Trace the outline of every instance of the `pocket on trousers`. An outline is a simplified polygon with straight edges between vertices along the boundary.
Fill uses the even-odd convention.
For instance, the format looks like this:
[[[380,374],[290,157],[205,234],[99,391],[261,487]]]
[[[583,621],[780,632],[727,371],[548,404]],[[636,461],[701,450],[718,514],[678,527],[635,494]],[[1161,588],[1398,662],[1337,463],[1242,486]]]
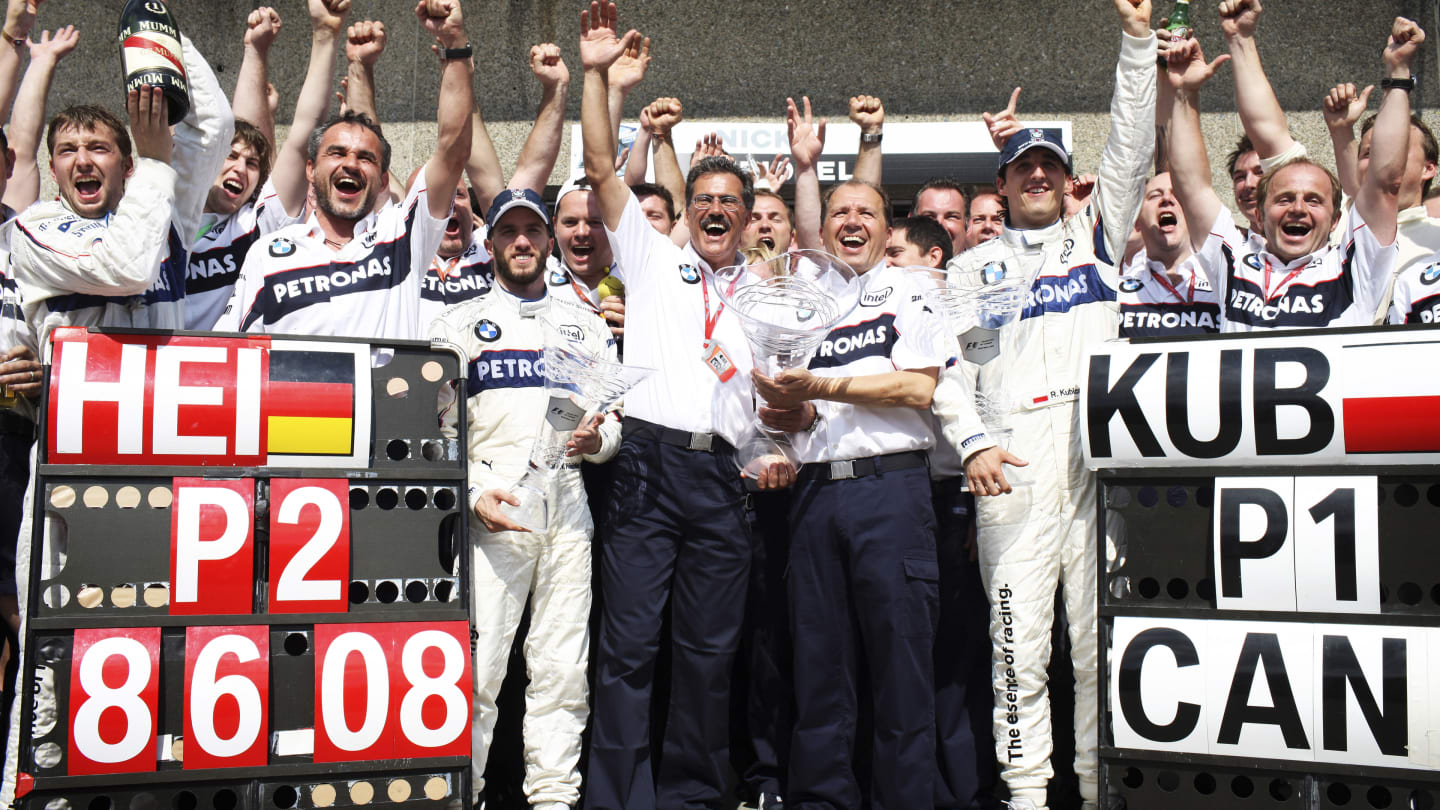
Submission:
[[[905,621],[901,631],[910,637],[933,637],[937,620],[939,589],[939,566],[938,559],[907,557],[903,561],[905,577]]]

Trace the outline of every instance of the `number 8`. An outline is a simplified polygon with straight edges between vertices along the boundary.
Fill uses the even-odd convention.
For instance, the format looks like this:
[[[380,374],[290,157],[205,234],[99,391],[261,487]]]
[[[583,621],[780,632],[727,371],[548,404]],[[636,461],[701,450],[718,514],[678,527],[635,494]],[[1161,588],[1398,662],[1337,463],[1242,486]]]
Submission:
[[[143,753],[154,738],[150,707],[140,694],[151,681],[150,653],[140,641],[124,637],[112,637],[98,640],[91,645],[79,667],[80,686],[88,698],[77,710],[73,726],[73,741],[76,748],[84,757],[96,763],[108,764],[125,762]],[[103,713],[112,708],[120,709],[125,715],[124,735],[117,743],[107,743],[101,738],[100,725]],[[122,656],[127,664],[126,680],[117,688],[112,688],[104,681],[103,668],[111,656]]]
[[[469,698],[456,684],[465,669],[466,652],[454,635],[437,630],[425,630],[415,634],[406,641],[401,656],[402,672],[412,688],[406,691],[401,703],[400,712],[401,729],[406,738],[417,745],[428,748],[436,748],[451,742],[463,731],[469,720]],[[445,705],[444,719],[437,728],[428,727],[423,718],[423,705],[431,697],[440,697]],[[438,676],[431,676],[425,672],[423,661],[424,652],[431,648],[439,649],[443,657],[443,669]]]

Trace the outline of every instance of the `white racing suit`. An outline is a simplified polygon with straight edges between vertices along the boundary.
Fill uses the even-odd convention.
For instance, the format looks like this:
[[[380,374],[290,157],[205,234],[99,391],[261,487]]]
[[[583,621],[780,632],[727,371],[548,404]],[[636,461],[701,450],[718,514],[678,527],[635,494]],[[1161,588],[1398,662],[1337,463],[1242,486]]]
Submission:
[[[1018,320],[1004,328],[1018,330],[1015,355],[996,357],[983,366],[963,360],[961,372],[968,384],[985,393],[1004,363],[1013,454],[1030,463],[1023,471],[1033,484],[998,497],[976,497],[980,564],[991,607],[995,694],[994,733],[1002,775],[1013,797],[1045,806],[1052,747],[1046,668],[1050,655],[1056,581],[1063,585],[1077,691],[1075,709],[1076,767],[1083,799],[1093,803],[1097,797],[1096,480],[1084,467],[1080,438],[1078,401],[1087,348],[1117,335],[1119,262],[1137,214],[1154,145],[1156,39],[1126,36],[1122,45],[1111,108],[1112,126],[1102,155],[1095,192],[1086,207],[1067,220],[1040,229],[1023,231],[1006,227],[1001,237],[958,255],[947,267],[954,284],[976,287],[999,280],[993,262],[1008,259],[1007,274],[1025,273],[1031,284]],[[999,442],[978,415],[971,397],[943,398],[943,434],[965,459]]]
[[[581,780],[577,765],[589,712],[587,678],[591,600],[591,541],[593,525],[578,465],[581,459],[606,462],[619,449],[620,423],[613,413],[602,423],[602,449],[593,456],[576,457],[557,473],[546,496],[549,509],[548,532],[488,532],[477,515],[470,516],[472,598],[475,621],[474,703],[472,737],[474,791],[479,794],[497,716],[496,700],[506,673],[511,646],[528,597],[533,595],[530,630],[523,649],[529,675],[523,733],[526,776],[522,787],[534,808],[576,804]],[[592,313],[549,295],[534,301],[521,300],[496,285],[476,298],[448,309],[429,325],[429,336],[460,346],[468,362],[466,392],[470,509],[487,489],[511,490],[523,475],[548,402],[542,361],[546,318],[589,354],[616,360],[616,345],[604,321]],[[441,428],[449,437],[457,435],[457,403],[442,396]]]
[[[21,213],[11,234],[11,272],[23,301],[23,312],[39,348],[37,353],[48,362],[48,333],[58,326],[100,326],[169,329],[183,329],[187,248],[194,242],[207,195],[229,152],[234,126],[230,105],[209,65],[190,40],[182,35],[182,52],[192,100],[191,112],[173,129],[173,148],[170,164],[137,156],[123,195],[113,211],[99,219],[86,219],[73,212],[62,199],[38,202]],[[32,450],[32,483],[25,500],[19,538],[16,573],[22,616],[20,635],[23,645],[30,564],[30,541],[35,458]],[[17,698],[12,706],[0,807],[9,807],[14,798],[21,701]],[[53,723],[55,709],[52,683],[46,671],[36,672],[36,724]]]

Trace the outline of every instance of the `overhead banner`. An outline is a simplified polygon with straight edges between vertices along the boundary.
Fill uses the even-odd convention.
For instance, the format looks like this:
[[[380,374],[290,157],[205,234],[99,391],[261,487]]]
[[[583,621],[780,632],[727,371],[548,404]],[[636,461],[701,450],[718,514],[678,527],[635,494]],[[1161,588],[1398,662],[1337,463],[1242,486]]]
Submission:
[[[951,177],[965,183],[994,183],[999,156],[982,121],[962,122],[888,122],[884,127],[882,171],[885,183],[919,185],[937,177]],[[789,155],[789,143],[784,118],[768,122],[685,121],[673,128],[672,137],[681,168],[688,168],[696,142],[713,132],[721,137],[724,149],[745,167],[752,161],[766,164],[777,155]],[[842,182],[851,178],[859,148],[860,127],[845,120],[843,113],[828,120],[824,149],[816,167],[821,183]],[[579,123],[571,128],[571,178],[583,175],[583,144]],[[1067,149],[1073,151],[1071,121],[1026,121],[1025,126],[1058,131]],[[622,124],[619,143],[622,150],[633,142],[638,128],[633,124]],[[653,162],[647,172],[647,181],[654,181]]]
[[[1286,332],[1254,337],[1132,343],[1116,341],[1098,345],[1090,354],[1081,393],[1081,433],[1089,468],[1286,467],[1314,465],[1380,466],[1440,464],[1440,377],[1432,372],[1440,365],[1440,334],[1432,330],[1331,330],[1323,332]]]

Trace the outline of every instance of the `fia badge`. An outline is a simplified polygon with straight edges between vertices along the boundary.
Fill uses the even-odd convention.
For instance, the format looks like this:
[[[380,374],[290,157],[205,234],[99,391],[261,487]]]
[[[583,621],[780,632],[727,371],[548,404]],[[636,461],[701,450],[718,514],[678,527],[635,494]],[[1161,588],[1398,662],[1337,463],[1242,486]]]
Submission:
[[[736,368],[726,352],[718,342],[713,340],[706,340],[703,345],[701,359],[718,378],[722,382],[727,382],[736,372]]]

